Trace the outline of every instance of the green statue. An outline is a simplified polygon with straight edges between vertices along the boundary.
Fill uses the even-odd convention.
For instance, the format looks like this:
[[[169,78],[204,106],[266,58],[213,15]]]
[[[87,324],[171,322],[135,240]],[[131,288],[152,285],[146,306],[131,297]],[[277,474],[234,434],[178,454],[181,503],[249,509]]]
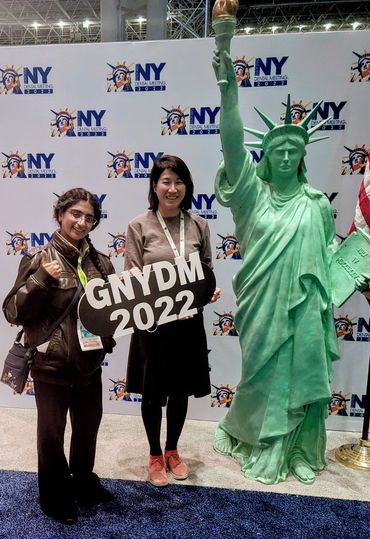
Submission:
[[[302,483],[311,484],[315,479],[315,472],[325,468],[326,429],[325,424],[331,391],[332,362],[340,357],[333,317],[329,268],[330,258],[336,247],[333,216],[327,197],[307,183],[304,159],[306,145],[315,141],[310,137],[322,124],[306,129],[315,109],[298,125],[292,124],[288,96],[284,125],[277,125],[264,114],[256,109],[269,130],[265,133],[243,127],[238,105],[238,89],[232,60],[227,50],[216,50],[213,63],[221,94],[220,132],[224,159],[216,175],[216,199],[232,211],[242,255],[242,265],[232,281],[237,303],[235,320],[242,352],[242,375],[230,409],[217,428],[214,444],[215,450],[238,460],[246,477],[270,484],[285,480],[290,472]],[[256,167],[249,151],[245,150],[243,129],[258,137],[258,141],[247,145],[263,148],[264,156]]]

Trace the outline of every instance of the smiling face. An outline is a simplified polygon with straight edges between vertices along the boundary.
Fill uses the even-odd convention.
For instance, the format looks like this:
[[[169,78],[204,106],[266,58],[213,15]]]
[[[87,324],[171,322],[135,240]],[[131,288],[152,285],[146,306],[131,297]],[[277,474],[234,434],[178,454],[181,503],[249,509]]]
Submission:
[[[90,202],[83,200],[81,200],[68,208],[67,210],[59,215],[58,220],[60,227],[60,234],[71,243],[77,247],[82,239],[88,235],[92,228],[93,224],[86,221],[86,217],[90,217],[94,218],[94,209]],[[79,212],[80,215],[78,219],[70,212]]]
[[[186,186],[182,179],[173,171],[170,169],[165,169],[160,176],[157,183],[154,186],[154,191],[158,198],[158,208],[162,216],[167,217],[176,216],[179,212],[179,208],[186,194]]]

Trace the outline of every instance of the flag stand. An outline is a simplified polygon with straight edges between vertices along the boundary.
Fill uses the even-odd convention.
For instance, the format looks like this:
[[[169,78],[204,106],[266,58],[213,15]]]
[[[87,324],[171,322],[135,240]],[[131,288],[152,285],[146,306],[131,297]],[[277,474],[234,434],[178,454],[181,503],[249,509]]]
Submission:
[[[362,437],[358,443],[346,444],[341,446],[336,450],[335,455],[336,459],[342,464],[353,469],[370,472],[370,442],[368,437],[369,433],[370,396],[370,357],[369,359],[369,363],[366,394],[365,399],[365,409],[364,413]]]

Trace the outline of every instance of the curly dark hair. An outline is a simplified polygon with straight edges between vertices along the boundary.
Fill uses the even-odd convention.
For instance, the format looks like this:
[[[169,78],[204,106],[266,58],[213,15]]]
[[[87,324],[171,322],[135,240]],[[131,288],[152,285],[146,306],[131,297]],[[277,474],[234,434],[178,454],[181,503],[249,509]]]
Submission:
[[[64,213],[71,207],[80,201],[87,201],[93,206],[94,216],[97,222],[92,226],[91,230],[94,230],[98,225],[100,221],[101,217],[101,211],[99,203],[95,195],[91,193],[83,188],[72,188],[61,195],[56,203],[54,207],[54,216],[55,220],[59,223],[59,217]]]
[[[88,201],[93,207],[94,216],[97,221],[91,228],[91,230],[95,229],[99,224],[101,217],[101,211],[99,203],[96,197],[91,193],[83,188],[74,188],[67,191],[60,196],[54,207],[54,218],[59,224],[59,217],[71,207],[80,201]],[[89,255],[93,263],[102,275],[105,281],[107,281],[107,274],[101,263],[97,252],[91,241],[90,237],[87,234],[86,239],[89,245]]]
[[[181,203],[180,208],[184,210],[189,210],[191,207],[192,198],[194,190],[194,186],[191,174],[185,162],[180,157],[169,155],[164,155],[155,161],[150,174],[150,184],[148,197],[149,205],[149,209],[156,211],[158,208],[159,201],[154,189],[160,177],[164,170],[169,169],[175,173],[184,183],[186,187],[186,191],[185,196]]]

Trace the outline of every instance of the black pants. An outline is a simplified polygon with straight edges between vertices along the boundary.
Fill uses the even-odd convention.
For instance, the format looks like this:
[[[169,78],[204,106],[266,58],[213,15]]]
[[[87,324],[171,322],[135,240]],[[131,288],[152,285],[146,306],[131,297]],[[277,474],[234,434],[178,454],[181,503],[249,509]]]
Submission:
[[[34,385],[38,416],[37,417],[38,480],[41,508],[52,509],[59,506],[71,503],[74,497],[71,473],[77,482],[88,481],[91,476],[94,465],[96,448],[97,435],[102,415],[102,390],[101,375],[100,371],[93,376],[91,383],[88,386],[77,388],[35,381]],[[68,464],[64,451],[64,437],[68,409],[70,414],[72,430],[69,459]]]

